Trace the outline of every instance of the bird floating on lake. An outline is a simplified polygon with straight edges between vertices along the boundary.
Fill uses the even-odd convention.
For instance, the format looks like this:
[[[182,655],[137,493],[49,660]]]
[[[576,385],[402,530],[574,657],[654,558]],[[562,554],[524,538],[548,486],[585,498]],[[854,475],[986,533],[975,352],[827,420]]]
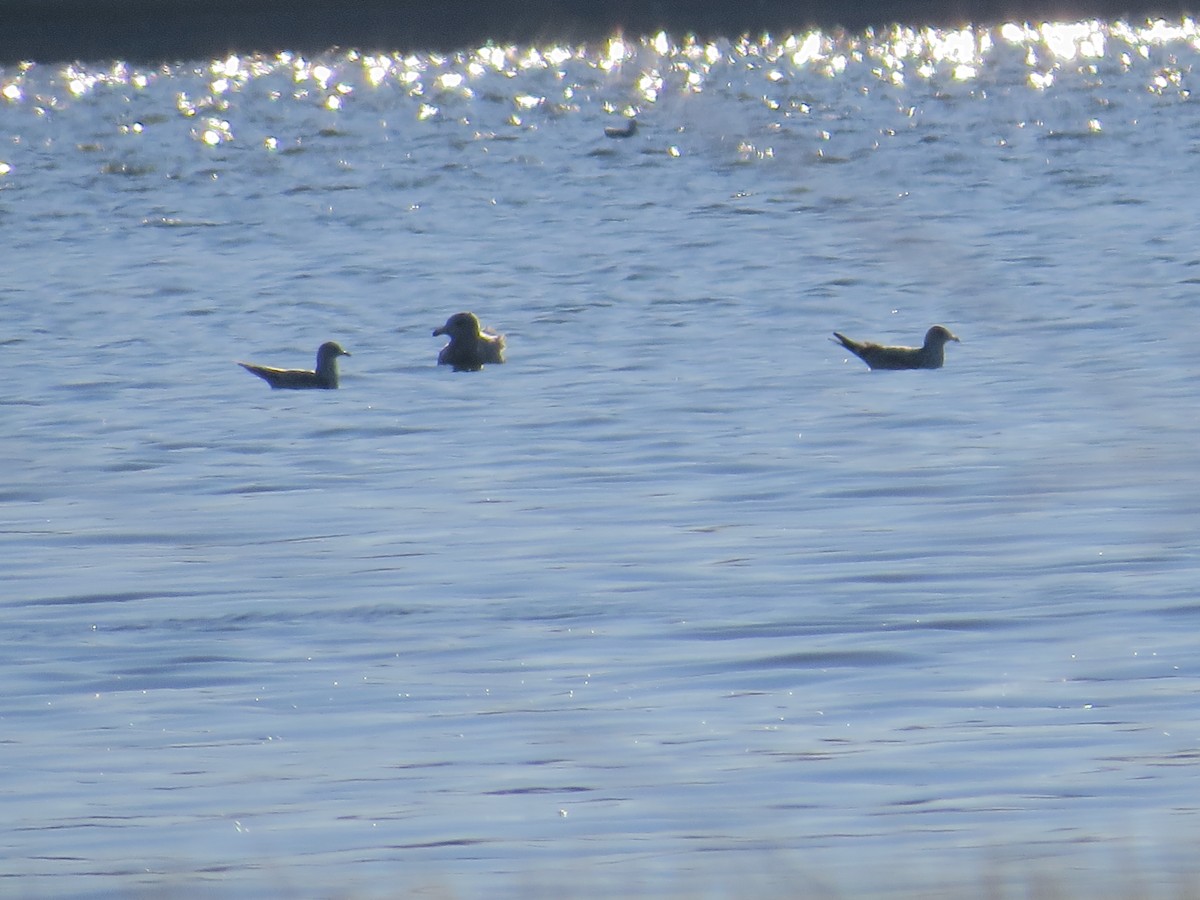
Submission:
[[[264,380],[274,389],[338,389],[337,357],[351,355],[337,343],[330,340],[318,347],[315,371],[284,369],[240,362],[237,364]]]
[[[432,332],[433,336],[445,335],[451,339],[439,352],[438,365],[451,365],[455,371],[478,371],[486,364],[504,364],[505,337],[482,327],[475,314],[470,312],[460,312],[451,316],[444,325]]]
[[[903,369],[940,369],[944,362],[944,345],[950,341],[959,342],[959,338],[942,325],[935,325],[926,332],[923,347],[886,346],[874,343],[856,341],[834,331],[836,342],[863,360],[872,369],[898,370]]]
[[[637,119],[630,117],[624,126],[606,126],[604,130],[605,135],[610,138],[625,138],[633,136],[637,130]]]

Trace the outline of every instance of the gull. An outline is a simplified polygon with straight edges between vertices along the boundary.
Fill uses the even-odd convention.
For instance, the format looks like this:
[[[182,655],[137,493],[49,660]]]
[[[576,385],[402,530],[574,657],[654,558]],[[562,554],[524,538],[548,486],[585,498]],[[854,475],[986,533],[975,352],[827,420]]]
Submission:
[[[630,117],[624,126],[606,126],[604,132],[607,137],[614,138],[625,138],[633,136],[637,130],[637,119]]]
[[[835,341],[863,360],[872,369],[937,369],[943,366],[945,344],[949,341],[959,342],[959,338],[942,325],[935,325],[926,332],[923,347],[886,346],[874,343],[856,341],[834,331]]]
[[[317,351],[315,371],[286,369],[264,366],[242,362],[237,363],[245,369],[263,379],[274,389],[338,389],[337,357],[351,355],[337,343],[331,341],[322,344]]]
[[[449,317],[445,324],[431,333],[435,336],[444,335],[451,339],[439,352],[438,365],[451,365],[455,371],[478,371],[486,364],[499,364],[504,362],[505,339],[503,335],[481,328],[479,320],[475,314],[470,312],[459,312]]]

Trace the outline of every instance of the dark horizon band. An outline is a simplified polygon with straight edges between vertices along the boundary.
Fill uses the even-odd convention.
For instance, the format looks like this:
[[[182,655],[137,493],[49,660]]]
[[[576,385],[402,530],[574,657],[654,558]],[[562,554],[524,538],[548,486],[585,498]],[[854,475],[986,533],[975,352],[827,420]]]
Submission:
[[[494,43],[573,43],[600,39],[619,33],[630,36],[666,33],[704,37],[794,33],[814,28],[855,30],[898,23],[944,27],[1012,21],[1072,21],[1095,17],[1140,20],[1155,16],[1178,17],[1186,8],[1180,0],[1138,0],[1137,6],[1123,0],[805,0],[605,0],[498,0],[494,2],[417,0],[0,0],[0,64],[118,59],[133,62],[164,62],[217,58],[232,53],[295,51],[310,54],[338,47],[372,51],[454,50]]]

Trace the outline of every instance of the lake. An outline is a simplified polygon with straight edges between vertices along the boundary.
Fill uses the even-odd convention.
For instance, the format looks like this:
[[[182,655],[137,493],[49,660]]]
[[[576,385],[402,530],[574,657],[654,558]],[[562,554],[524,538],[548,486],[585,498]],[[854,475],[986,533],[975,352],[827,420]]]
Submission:
[[[1192,847],[1200,829],[1198,418],[1194,418],[1200,273],[1192,174],[1198,165],[1200,34],[1193,22],[1089,23],[803,34],[700,42],[666,34],[577,46],[487,46],[450,53],[241,56],[149,68],[113,60],[0,68],[0,236],[4,249],[1,346],[11,372],[0,451],[3,654],[1,889],[25,897],[964,897],[1173,897],[1200,892]],[[508,362],[463,374],[436,365],[439,325],[462,309],[507,335]],[[869,371],[830,335],[915,345],[934,322],[957,333],[940,371]],[[273,391],[234,362],[305,368],[326,339],[345,346],[339,391]],[[635,117],[630,138],[605,136]]]

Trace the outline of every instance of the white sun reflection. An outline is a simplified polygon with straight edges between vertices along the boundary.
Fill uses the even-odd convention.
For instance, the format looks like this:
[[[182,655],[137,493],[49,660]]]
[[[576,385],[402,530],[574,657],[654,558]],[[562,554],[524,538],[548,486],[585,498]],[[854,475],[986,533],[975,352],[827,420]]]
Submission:
[[[786,152],[790,120],[825,115],[835,122],[844,104],[871,104],[880,99],[915,122],[933,98],[983,98],[1003,91],[1064,92],[1080,87],[1095,93],[1096,109],[1110,109],[1108,92],[1128,84],[1162,98],[1187,99],[1200,66],[1200,29],[1191,18],[1139,22],[1103,21],[1010,23],[952,28],[891,26],[857,32],[814,30],[710,39],[662,32],[641,37],[615,34],[590,44],[488,44],[451,53],[330,51],[313,55],[229,53],[202,62],[140,67],[127,61],[0,67],[0,109],[45,116],[78,105],[98,105],[107,97],[124,97],[125,111],[113,127],[131,137],[145,130],[166,136],[171,121],[186,123],[177,131],[210,148],[238,140],[275,150],[295,145],[295,138],[273,123],[268,133],[253,124],[254,103],[299,101],[329,117],[373,116],[435,122],[449,130],[462,122],[483,133],[500,133],[503,124],[560,123],[577,114],[618,113],[639,119],[639,140],[657,140],[656,149],[677,155],[694,152],[684,140],[676,147],[666,135],[699,130],[710,94],[751,98],[766,114],[764,121],[744,128],[730,124],[727,145],[748,161]],[[1091,111],[1080,115],[1075,128],[1106,135],[1124,126],[1115,114],[1090,119]],[[880,133],[897,134],[897,122],[888,122]]]
[[[602,71],[609,72],[621,66],[630,55],[625,41],[620,37],[615,37],[610,39],[598,62],[599,67]]]

